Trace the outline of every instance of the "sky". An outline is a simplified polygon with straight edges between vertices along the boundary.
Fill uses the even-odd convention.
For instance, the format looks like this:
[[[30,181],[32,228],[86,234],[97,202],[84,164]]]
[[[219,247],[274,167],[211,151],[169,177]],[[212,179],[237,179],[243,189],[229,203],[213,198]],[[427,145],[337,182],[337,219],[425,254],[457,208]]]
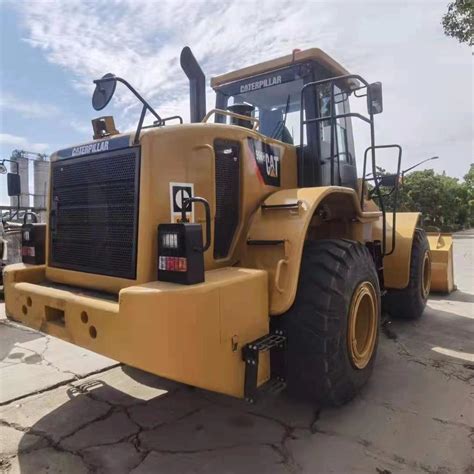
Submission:
[[[71,0],[53,1],[0,0],[0,158],[9,158],[13,149],[50,153],[63,147],[90,141],[92,137],[91,119],[103,114],[113,115],[118,129],[124,131],[134,129],[141,109],[132,94],[120,84],[110,104],[103,112],[93,111],[91,104],[94,79],[111,72],[128,80],[162,116],[179,114],[189,120],[189,96],[187,80],[179,65],[179,55],[183,46],[190,46],[206,74],[208,82],[208,109],[212,108],[215,99],[209,84],[210,77],[290,53],[294,49],[321,48],[353,73],[360,74],[370,82],[382,81],[384,97],[384,112],[376,117],[376,140],[378,144],[399,143],[403,148],[403,168],[432,156],[439,156],[439,160],[428,162],[426,166],[455,177],[463,177],[472,161],[473,136],[472,49],[444,35],[440,21],[447,8],[448,0],[378,0],[374,1],[352,0],[313,1],[279,0],[254,2],[242,0],[175,1],[159,0]],[[365,126],[358,123],[354,127],[358,163],[369,138]],[[6,179],[0,176],[0,204],[7,204]],[[388,155],[384,160],[394,162]]]

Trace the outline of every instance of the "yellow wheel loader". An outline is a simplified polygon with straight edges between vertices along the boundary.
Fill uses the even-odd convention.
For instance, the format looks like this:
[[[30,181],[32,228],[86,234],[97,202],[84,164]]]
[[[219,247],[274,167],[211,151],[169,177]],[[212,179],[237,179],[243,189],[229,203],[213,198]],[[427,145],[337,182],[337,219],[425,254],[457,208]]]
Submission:
[[[110,116],[93,119],[93,140],[52,153],[47,227],[25,223],[22,252],[25,263],[8,266],[5,271],[6,312],[10,319],[143,370],[184,383],[255,402],[259,395],[284,389],[297,398],[338,405],[350,400],[370,378],[376,354],[382,307],[394,316],[413,319],[421,317],[430,289],[432,257],[425,232],[418,228],[419,213],[386,212],[387,188],[396,202],[402,149],[397,145],[376,145],[374,117],[383,111],[382,87],[348,71],[318,48],[306,50],[213,78],[210,82],[216,94],[216,108],[206,112],[205,76],[189,48],[182,49],[181,64],[190,82],[191,123],[184,123],[180,116],[163,117],[124,79],[109,73],[96,80],[92,106],[99,111],[109,103],[119,83],[143,105],[136,131],[119,134]],[[365,154],[361,178],[357,179],[352,120],[362,120],[369,127],[371,143]],[[378,149],[391,147],[397,154],[395,175],[380,176],[376,168]],[[351,112],[350,100],[366,103],[367,114]],[[152,125],[143,125],[147,112],[155,118]],[[46,256],[41,258],[42,241],[46,242]]]

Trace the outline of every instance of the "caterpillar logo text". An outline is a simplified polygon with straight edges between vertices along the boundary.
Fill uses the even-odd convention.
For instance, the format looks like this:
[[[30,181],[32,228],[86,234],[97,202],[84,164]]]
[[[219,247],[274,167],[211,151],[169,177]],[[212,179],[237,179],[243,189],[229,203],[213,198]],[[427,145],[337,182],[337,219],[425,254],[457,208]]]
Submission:
[[[257,156],[257,160],[262,161],[260,162],[265,162],[266,168],[266,174],[270,177],[278,179],[279,177],[279,157],[259,150],[256,151]]]
[[[248,138],[249,147],[255,159],[259,175],[260,175],[263,182],[268,185],[280,187],[280,183],[281,149],[274,145],[258,140],[252,138]]]
[[[255,90],[272,86],[277,85],[282,83],[282,77],[279,75],[275,76],[250,83],[241,85],[240,89],[240,93],[244,93]]]
[[[104,141],[102,142],[98,142],[76,147],[72,149],[72,156],[78,156],[86,154],[98,153],[99,152],[108,151],[109,147],[109,141]]]

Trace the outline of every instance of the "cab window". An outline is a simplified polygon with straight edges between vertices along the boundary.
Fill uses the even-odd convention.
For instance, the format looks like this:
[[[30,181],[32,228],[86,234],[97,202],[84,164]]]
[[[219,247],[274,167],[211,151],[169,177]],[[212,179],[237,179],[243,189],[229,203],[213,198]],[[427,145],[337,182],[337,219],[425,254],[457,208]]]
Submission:
[[[348,135],[346,117],[336,119],[336,134],[334,146],[335,150],[339,156],[341,162],[351,163],[351,156],[348,150]],[[320,131],[319,129],[321,158],[324,160],[330,159],[331,125],[330,120],[320,122]],[[330,88],[327,83],[322,86],[318,87],[319,117],[328,117],[331,115],[330,104]],[[335,114],[340,115],[348,112],[348,95],[336,86],[334,91],[335,107]]]
[[[300,120],[301,90],[303,86],[303,79],[298,79],[293,81],[254,90],[233,95],[225,96],[225,103],[220,106],[226,108],[232,105],[239,104],[245,104],[253,106],[254,109],[252,115],[260,121],[260,132],[267,136],[291,144],[300,145]]]

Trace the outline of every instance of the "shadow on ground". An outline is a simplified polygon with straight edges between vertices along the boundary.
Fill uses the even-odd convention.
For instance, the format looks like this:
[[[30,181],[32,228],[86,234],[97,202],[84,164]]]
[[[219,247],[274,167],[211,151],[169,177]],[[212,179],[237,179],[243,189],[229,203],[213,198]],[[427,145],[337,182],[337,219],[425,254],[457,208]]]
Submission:
[[[18,455],[5,459],[12,471],[26,474],[66,472],[70,474],[90,472],[119,473],[222,473],[247,474],[251,472],[275,474],[293,472],[382,472],[386,473],[461,472],[468,469],[472,439],[472,397],[469,386],[473,373],[471,365],[432,351],[435,346],[467,351],[473,343],[467,335],[472,328],[472,320],[428,307],[426,317],[416,322],[393,322],[396,339],[390,340],[381,334],[379,354],[372,379],[357,399],[343,408],[319,410],[309,405],[293,403],[283,396],[252,406],[238,400],[171,382],[129,367],[120,367],[90,378],[23,400],[19,406],[9,406],[2,417],[13,438],[20,435]]]
[[[94,375],[34,394],[0,407],[2,460],[0,466],[10,474],[64,473],[71,474],[91,472],[106,473],[226,474],[341,473],[474,473],[472,454],[474,446],[474,316],[471,311],[474,297],[470,292],[472,260],[470,242],[463,238],[456,243],[457,260],[456,281],[462,289],[449,295],[431,296],[424,316],[418,321],[392,321],[388,338],[382,333],[373,375],[367,386],[354,401],[338,409],[316,409],[310,405],[292,403],[283,396],[252,406],[241,401],[174,383],[128,367],[115,367]],[[18,337],[44,337],[38,334],[18,332]]]
[[[474,303],[474,295],[469,293],[464,292],[460,290],[456,290],[449,294],[442,294],[430,295],[430,299],[437,301],[452,301],[461,302]]]
[[[9,333],[0,330],[0,361],[3,361],[7,358],[13,361],[21,358],[25,355],[19,350],[13,350],[16,345],[46,337],[44,335],[36,331],[21,328],[17,328],[4,321],[0,321],[0,325],[8,325]]]
[[[297,429],[310,432],[319,412],[308,406],[291,404],[283,397],[257,407],[252,407],[241,401],[176,384],[126,366],[123,371],[137,383],[163,391],[159,396],[146,400],[134,397],[109,385],[100,377],[72,385],[66,391],[67,400],[33,423],[31,427],[21,425],[21,420],[9,424],[17,430],[23,430],[24,434],[19,444],[17,465],[10,466],[23,474],[36,474],[40,472],[66,472],[70,474],[95,471],[115,473],[190,472],[253,472],[272,473],[287,472],[295,463],[287,446]],[[26,414],[42,404],[41,395],[39,400],[25,401],[23,407]],[[234,469],[226,470],[233,458]]]

